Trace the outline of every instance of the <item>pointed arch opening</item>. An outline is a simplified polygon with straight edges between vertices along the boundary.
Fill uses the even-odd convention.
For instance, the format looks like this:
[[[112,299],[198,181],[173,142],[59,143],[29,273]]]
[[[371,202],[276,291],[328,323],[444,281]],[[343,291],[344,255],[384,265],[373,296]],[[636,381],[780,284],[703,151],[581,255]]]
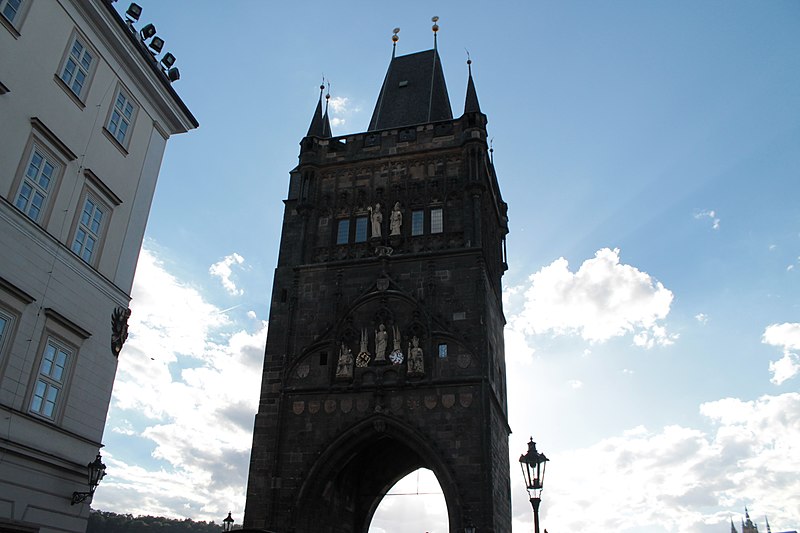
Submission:
[[[447,533],[449,529],[447,506],[444,494],[435,473],[426,468],[419,468],[398,481],[386,494],[379,503],[369,526],[369,533],[417,533],[421,532],[436,533]]]

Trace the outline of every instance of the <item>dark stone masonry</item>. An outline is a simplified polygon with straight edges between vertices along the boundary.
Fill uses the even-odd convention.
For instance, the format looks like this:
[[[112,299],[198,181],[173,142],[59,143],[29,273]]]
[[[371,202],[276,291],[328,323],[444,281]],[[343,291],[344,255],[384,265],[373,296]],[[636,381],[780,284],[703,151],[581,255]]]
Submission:
[[[442,485],[452,533],[471,523],[482,532],[511,532],[506,391],[501,280],[506,267],[507,205],[502,199],[487,143],[486,117],[481,111],[470,72],[463,116],[453,119],[439,56],[435,49],[392,59],[367,132],[331,138],[326,104],[320,99],[307,136],[302,140],[298,166],[292,170],[285,208],[278,264],[275,273],[259,410],[256,417],[244,525],[284,533],[365,533],[379,502],[395,482],[422,466],[433,471]]]

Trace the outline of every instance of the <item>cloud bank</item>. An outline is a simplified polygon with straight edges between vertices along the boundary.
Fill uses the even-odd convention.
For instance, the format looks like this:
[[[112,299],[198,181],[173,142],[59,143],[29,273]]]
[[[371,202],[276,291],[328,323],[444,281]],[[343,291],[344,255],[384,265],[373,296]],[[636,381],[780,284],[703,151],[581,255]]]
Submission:
[[[244,263],[244,258],[236,252],[225,257],[220,261],[211,265],[209,269],[210,274],[219,278],[223,286],[228,293],[234,296],[240,296],[244,294],[244,290],[237,287],[235,283],[232,279],[232,267],[237,265],[240,266]]]

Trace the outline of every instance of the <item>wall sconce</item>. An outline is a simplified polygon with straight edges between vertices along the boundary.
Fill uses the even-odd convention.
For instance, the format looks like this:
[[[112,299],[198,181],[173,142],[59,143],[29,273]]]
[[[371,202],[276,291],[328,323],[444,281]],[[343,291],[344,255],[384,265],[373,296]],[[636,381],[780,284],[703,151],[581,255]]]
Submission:
[[[88,482],[89,492],[73,492],[71,502],[71,506],[82,502],[93,495],[99,483],[106,474],[106,466],[102,463],[100,453],[98,453],[94,461],[87,465],[88,473]]]

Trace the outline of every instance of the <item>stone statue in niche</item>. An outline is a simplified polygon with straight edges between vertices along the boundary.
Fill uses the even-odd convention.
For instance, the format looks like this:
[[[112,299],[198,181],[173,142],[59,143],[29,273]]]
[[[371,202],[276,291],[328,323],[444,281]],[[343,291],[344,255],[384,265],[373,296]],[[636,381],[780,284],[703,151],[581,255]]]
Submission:
[[[402,217],[402,213],[399,202],[396,202],[390,216],[390,235],[392,236],[401,235]]]
[[[353,366],[354,358],[351,349],[342,342],[337,366],[336,375],[336,379],[352,379],[353,375]]]
[[[387,347],[388,337],[384,324],[380,324],[378,329],[375,333],[375,351],[376,349],[375,358],[375,362],[385,362],[385,356]]]
[[[424,375],[423,349],[419,347],[419,338],[415,335],[409,344],[408,351],[409,354],[408,359],[408,375]]]
[[[368,350],[368,338],[367,329],[363,327],[361,334],[360,346],[360,350],[358,355],[356,359],[356,367],[362,368],[367,367],[371,358],[370,354]]]
[[[380,203],[376,203],[374,209],[371,207],[367,208],[370,214],[371,226],[371,238],[380,238],[382,235],[381,230],[381,226],[383,219]]]
[[[390,361],[395,365],[399,365],[403,363],[404,357],[401,347],[401,340],[400,331],[398,326],[393,326],[393,349],[389,356]]]

